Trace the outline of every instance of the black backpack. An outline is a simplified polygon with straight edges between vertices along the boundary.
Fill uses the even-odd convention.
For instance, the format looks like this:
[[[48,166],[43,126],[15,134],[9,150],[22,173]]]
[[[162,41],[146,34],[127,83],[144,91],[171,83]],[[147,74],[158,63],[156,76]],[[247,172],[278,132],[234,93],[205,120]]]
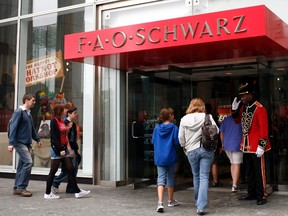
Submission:
[[[205,117],[204,126],[202,126],[202,130],[201,145],[202,146],[206,149],[215,151],[217,147],[218,143],[218,138],[217,127],[216,125],[212,125],[212,123],[210,119],[210,115],[208,114],[206,114]]]

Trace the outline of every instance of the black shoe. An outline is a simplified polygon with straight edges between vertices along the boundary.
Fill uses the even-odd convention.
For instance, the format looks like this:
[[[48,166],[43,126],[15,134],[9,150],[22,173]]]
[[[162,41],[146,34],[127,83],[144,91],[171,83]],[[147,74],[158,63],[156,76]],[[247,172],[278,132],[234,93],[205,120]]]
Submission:
[[[239,200],[256,200],[257,198],[256,197],[249,194],[246,194],[244,195],[240,197],[239,196]]]
[[[261,199],[263,200],[257,200],[257,205],[263,205],[267,203],[267,200],[265,199]]]
[[[224,185],[218,181],[218,182],[213,181],[212,183],[212,187],[220,187]]]
[[[197,208],[197,214],[200,215],[205,215],[207,213],[203,210],[198,210]]]

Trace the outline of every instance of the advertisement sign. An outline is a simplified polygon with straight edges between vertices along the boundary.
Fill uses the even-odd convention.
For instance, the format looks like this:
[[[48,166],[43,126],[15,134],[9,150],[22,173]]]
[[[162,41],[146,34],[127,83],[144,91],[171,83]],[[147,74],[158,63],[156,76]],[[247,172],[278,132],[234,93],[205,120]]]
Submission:
[[[44,81],[64,76],[63,67],[62,53],[63,52],[60,51],[56,52],[56,55],[50,56],[46,56],[41,58],[29,60],[26,65],[26,87],[31,86]]]
[[[264,5],[250,7],[202,14],[190,16],[137,24],[126,26],[102,29],[88,32],[83,32],[65,35],[64,42],[64,59],[69,61],[84,62],[100,66],[125,70],[125,69],[137,66],[141,66],[162,65],[174,63],[187,63],[222,59],[237,58],[244,58],[257,55],[274,56],[280,56],[287,55],[288,46],[287,35],[287,25]]]

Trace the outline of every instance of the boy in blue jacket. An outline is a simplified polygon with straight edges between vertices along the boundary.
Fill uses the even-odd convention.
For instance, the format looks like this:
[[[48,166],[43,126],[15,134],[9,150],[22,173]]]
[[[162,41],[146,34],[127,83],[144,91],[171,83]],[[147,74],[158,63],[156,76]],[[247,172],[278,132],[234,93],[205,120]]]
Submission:
[[[158,119],[158,125],[154,129],[152,138],[152,142],[154,145],[154,162],[157,167],[158,176],[157,180],[158,202],[157,212],[164,212],[163,200],[165,185],[167,185],[168,189],[168,206],[174,206],[178,205],[178,201],[173,198],[174,192],[174,186],[175,166],[177,159],[177,155],[176,150],[179,145],[178,134],[178,127],[174,124],[172,122],[174,118],[174,112],[172,108],[166,107],[161,110],[160,115]]]

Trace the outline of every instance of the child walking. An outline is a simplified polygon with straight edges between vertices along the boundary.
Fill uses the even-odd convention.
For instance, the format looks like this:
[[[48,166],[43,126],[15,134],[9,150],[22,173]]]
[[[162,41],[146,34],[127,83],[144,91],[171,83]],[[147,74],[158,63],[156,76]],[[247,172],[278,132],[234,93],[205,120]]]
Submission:
[[[154,146],[154,162],[157,167],[158,176],[157,180],[157,184],[158,200],[157,212],[164,212],[163,200],[164,194],[165,185],[167,185],[168,191],[168,205],[169,207],[178,205],[178,201],[174,199],[174,186],[175,166],[177,159],[177,155],[176,150],[179,145],[178,134],[178,127],[174,124],[172,122],[174,118],[174,113],[173,109],[169,107],[166,107],[161,110],[160,115],[158,119],[158,124],[153,131],[152,142]]]

